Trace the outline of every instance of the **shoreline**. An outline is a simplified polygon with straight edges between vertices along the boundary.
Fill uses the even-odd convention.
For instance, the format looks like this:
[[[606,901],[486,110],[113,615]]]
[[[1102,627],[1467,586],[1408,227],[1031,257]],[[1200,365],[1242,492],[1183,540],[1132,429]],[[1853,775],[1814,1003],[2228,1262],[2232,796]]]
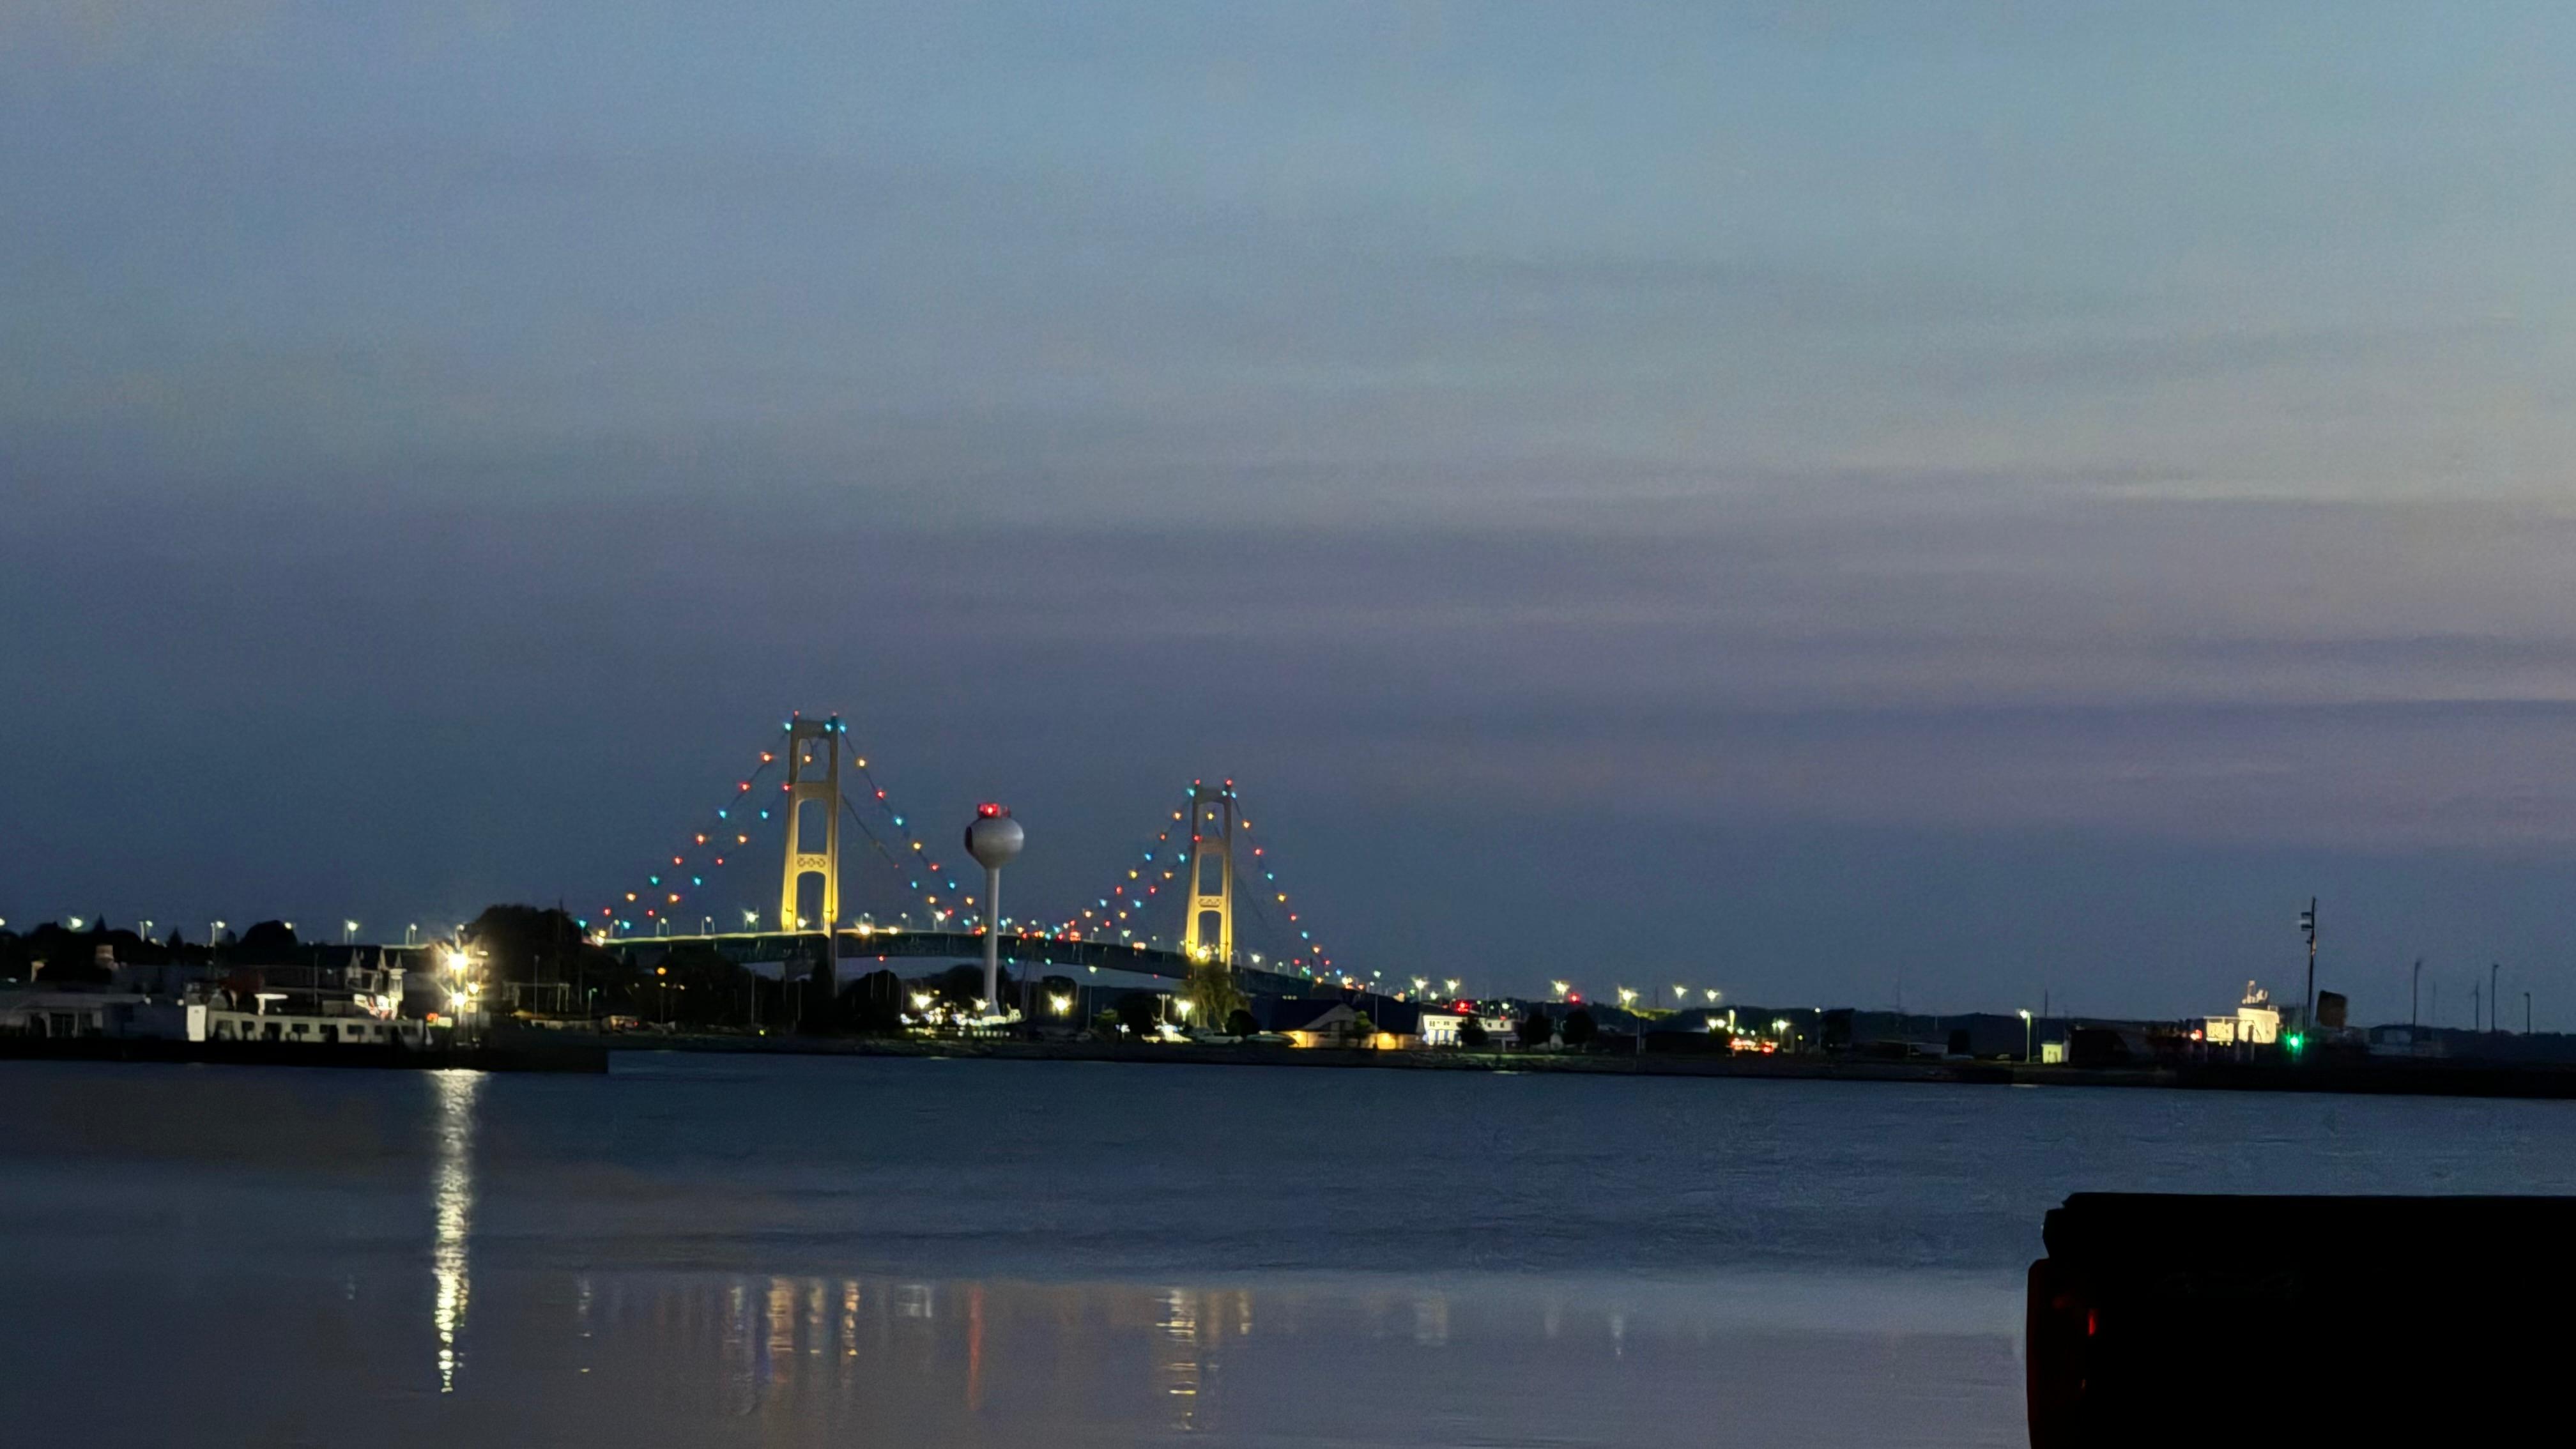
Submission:
[[[952,1060],[1100,1062],[1185,1067],[1281,1068],[1964,1085],[2320,1093],[2547,1100],[2576,1098],[2576,1068],[2427,1062],[2270,1064],[2210,1063],[2102,1068],[1992,1061],[1894,1062],[1815,1057],[1586,1053],[1525,1053],[1071,1041],[962,1040],[688,1034],[661,1035],[511,1030],[469,1047],[407,1050],[375,1045],[315,1046],[269,1043],[196,1043],[112,1037],[44,1038],[0,1037],[0,1060],[123,1062],[302,1067],[607,1073],[614,1055],[662,1052],[705,1055],[823,1056]]]
[[[2576,1098],[2576,1068],[2425,1063],[2265,1065],[2205,1062],[2175,1066],[2094,1068],[1999,1062],[1888,1062],[1812,1057],[1497,1053],[1128,1043],[989,1041],[691,1035],[652,1039],[583,1036],[580,1040],[616,1053],[656,1051],[974,1060],[1114,1062],[1180,1066],[1271,1067],[1868,1082],[2051,1087],[2099,1087],[2546,1099]]]

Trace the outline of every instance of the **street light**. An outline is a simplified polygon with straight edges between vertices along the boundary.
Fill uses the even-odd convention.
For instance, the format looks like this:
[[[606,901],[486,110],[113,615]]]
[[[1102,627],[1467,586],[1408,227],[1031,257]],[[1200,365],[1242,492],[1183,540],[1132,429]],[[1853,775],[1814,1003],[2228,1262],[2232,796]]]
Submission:
[[[1638,995],[1635,990],[1624,987],[1618,987],[1615,992],[1623,1010],[1632,1007]]]
[[[1571,984],[1562,980],[1553,980],[1550,984],[1556,998],[1561,1002],[1568,994]]]
[[[218,919],[210,921],[209,942],[210,950],[219,944],[221,932],[227,928],[227,922]]]
[[[759,916],[757,911],[753,909],[743,909],[742,914],[745,928],[757,928]]]
[[[361,924],[355,920],[344,920],[343,924],[344,944],[354,944],[355,936]]]
[[[1456,996],[1461,984],[1460,979],[1450,978],[1443,981],[1446,992],[1452,997]]]
[[[406,927],[406,948],[417,945],[418,923],[408,923]]]
[[[2025,1064],[2029,1063],[2032,1053],[2033,1018],[2030,1010],[2022,1009],[2019,1014],[2025,1025],[2025,1051],[2023,1060]]]
[[[1720,989],[1710,988],[1705,991],[1706,1000],[1713,1005],[1721,999],[1723,994]]]

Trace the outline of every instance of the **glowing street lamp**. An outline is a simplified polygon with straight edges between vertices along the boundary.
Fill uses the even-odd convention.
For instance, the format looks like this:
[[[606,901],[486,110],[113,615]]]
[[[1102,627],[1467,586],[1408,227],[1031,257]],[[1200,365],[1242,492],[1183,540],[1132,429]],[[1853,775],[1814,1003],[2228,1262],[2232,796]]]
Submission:
[[[1054,1015],[1061,1016],[1069,1015],[1073,1004],[1073,997],[1067,994],[1058,993],[1049,995],[1049,1006]]]
[[[2018,1013],[2025,1025],[2025,1045],[2024,1062],[2028,1063],[2032,1054],[2033,1018],[2030,1010],[2022,1009]]]
[[[1454,978],[1444,980],[1444,986],[1447,993],[1453,997],[1457,994],[1461,984],[1461,980]]]
[[[1570,989],[1570,983],[1563,980],[1552,980],[1550,984],[1553,992],[1558,1001],[1562,1002],[1567,996]]]
[[[355,937],[360,927],[360,922],[351,919],[343,921],[343,930],[344,944],[354,944]]]
[[[748,929],[756,928],[759,920],[758,912],[753,909],[744,909],[742,913],[744,925]]]
[[[1632,1007],[1637,998],[1638,994],[1635,990],[1620,986],[1615,992],[1623,1010]]]

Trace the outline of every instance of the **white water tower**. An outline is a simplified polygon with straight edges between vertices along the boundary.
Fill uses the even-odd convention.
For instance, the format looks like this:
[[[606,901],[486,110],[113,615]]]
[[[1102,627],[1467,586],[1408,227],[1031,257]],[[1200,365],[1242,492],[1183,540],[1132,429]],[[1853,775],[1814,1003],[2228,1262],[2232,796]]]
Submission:
[[[1000,1011],[998,984],[1000,912],[999,899],[1001,870],[1024,846],[1024,831],[1006,808],[994,802],[978,806],[977,815],[964,832],[964,848],[987,870],[984,958],[987,1009],[997,1015]]]

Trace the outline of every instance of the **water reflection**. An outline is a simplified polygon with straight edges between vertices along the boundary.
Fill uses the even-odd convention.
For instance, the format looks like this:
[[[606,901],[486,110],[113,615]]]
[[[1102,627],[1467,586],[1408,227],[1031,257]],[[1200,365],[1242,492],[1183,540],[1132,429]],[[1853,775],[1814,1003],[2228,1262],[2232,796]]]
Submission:
[[[957,1442],[1042,1446],[1190,1437],[1224,1442],[1288,1432],[1351,1445],[1479,1438],[1499,1429],[1612,1444],[1674,1442],[1719,1422],[1764,1423],[1775,1443],[1819,1442],[1779,1428],[1800,1421],[1801,1405],[1830,1399],[1881,1428],[1906,1423],[1933,1384],[1953,1399],[1929,1425],[1943,1444],[2010,1441],[2017,1427],[2010,1331],[1946,1332],[1864,1294],[1806,1324],[1784,1321],[1771,1288],[1445,1282],[1406,1287],[1368,1279],[1265,1286],[938,1280],[853,1275],[604,1274],[553,1287],[487,1266],[476,1307],[475,1400],[561,1395],[566,1382],[584,1386],[564,1407],[669,1443],[689,1424],[772,1443]]]
[[[431,1074],[437,1112],[435,1128],[437,1146],[433,1184],[434,1231],[432,1253],[434,1289],[432,1324],[438,1342],[437,1365],[441,1394],[454,1393],[460,1359],[458,1346],[470,1298],[468,1242],[474,1203],[472,1153],[476,1108],[485,1080],[480,1072],[445,1071]]]

